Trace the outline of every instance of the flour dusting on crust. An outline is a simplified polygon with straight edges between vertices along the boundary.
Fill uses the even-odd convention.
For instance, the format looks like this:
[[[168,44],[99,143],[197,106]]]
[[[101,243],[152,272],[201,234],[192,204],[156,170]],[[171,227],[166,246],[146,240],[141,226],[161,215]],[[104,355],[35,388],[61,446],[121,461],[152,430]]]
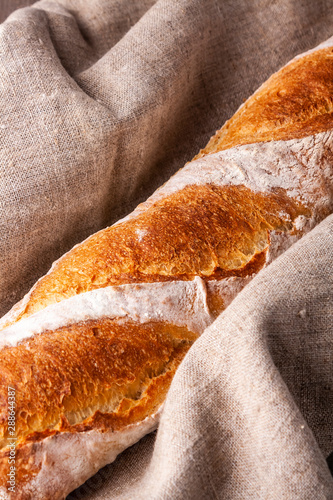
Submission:
[[[168,323],[182,327],[187,327],[190,331],[200,334],[211,324],[213,318],[208,308],[206,286],[201,278],[197,277],[192,281],[181,281],[135,284],[113,286],[102,288],[77,295],[51,305],[3,330],[0,336],[0,347],[17,345],[21,341],[42,333],[47,330],[51,331],[80,322],[105,318],[117,319],[124,318],[140,323],[155,321]]]
[[[34,465],[41,468],[38,473],[29,483],[29,498],[37,500],[65,499],[68,494],[83,483],[101,468],[115,460],[118,454],[134,444],[147,434],[156,429],[162,410],[162,405],[155,414],[150,415],[143,420],[134,424],[129,425],[118,431],[109,430],[104,432],[94,429],[90,431],[79,433],[64,432],[48,437],[37,443],[29,443],[24,445],[34,450],[30,453],[34,461]],[[16,500],[17,491],[12,495],[7,489],[0,487],[0,498],[4,500]]]

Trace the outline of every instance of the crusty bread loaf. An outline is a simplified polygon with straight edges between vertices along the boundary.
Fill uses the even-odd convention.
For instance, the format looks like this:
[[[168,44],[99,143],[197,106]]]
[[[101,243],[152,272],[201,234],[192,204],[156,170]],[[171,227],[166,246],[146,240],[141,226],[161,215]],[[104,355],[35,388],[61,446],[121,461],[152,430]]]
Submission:
[[[75,247],[55,263],[48,274],[39,280],[28,294],[0,321],[1,426],[0,478],[0,498],[60,500],[104,465],[114,460],[118,453],[155,428],[175,370],[194,341],[254,275],[333,210],[333,82],[333,38],[316,49],[295,59],[271,78],[251,97],[210,141],[205,149],[131,214],[111,227],[97,233]],[[13,494],[7,489],[10,449],[8,445],[8,387],[14,388],[16,403],[16,490]]]

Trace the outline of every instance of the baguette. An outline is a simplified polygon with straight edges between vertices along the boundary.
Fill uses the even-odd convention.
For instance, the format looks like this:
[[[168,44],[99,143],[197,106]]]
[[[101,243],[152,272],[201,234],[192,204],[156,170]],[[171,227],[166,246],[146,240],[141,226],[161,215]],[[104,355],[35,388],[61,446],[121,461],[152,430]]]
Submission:
[[[0,323],[1,424],[0,479],[0,499],[62,499],[103,466],[113,461],[119,453],[156,427],[166,395],[176,369],[193,343],[256,274],[330,213],[333,207],[333,38],[316,48],[294,59],[266,82],[215,135],[198,155],[129,215],[112,226],[91,236],[55,262],[49,272],[36,283],[28,294],[3,317]],[[13,455],[10,445],[8,387],[15,396],[15,488],[11,490],[9,461]]]

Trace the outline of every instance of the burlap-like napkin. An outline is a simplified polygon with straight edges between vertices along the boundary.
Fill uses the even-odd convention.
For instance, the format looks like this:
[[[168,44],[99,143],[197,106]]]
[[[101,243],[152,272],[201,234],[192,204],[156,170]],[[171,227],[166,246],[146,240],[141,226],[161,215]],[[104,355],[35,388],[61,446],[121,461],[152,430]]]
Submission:
[[[50,266],[52,261],[77,242],[127,213],[203,147],[211,135],[268,76],[295,55],[316,45],[333,35],[333,3],[329,1],[295,0],[88,0],[39,1],[34,7],[15,12],[0,28],[0,314],[6,312]],[[193,347],[177,374],[167,401],[154,449],[154,435],[148,436],[68,497],[72,499],[202,499],[217,498],[244,499],[333,498],[333,483],[324,458],[332,451],[332,296],[332,221],[326,221],[254,280]]]

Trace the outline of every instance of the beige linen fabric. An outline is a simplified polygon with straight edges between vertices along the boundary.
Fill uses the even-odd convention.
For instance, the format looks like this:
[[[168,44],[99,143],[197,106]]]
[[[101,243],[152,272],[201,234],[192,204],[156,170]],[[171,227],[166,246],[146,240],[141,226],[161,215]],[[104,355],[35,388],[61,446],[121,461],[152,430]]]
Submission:
[[[204,146],[211,135],[266,78],[295,55],[314,46],[333,35],[333,1],[302,0],[64,0],[43,1],[14,13],[0,27],[0,315],[6,312],[50,266],[52,261],[85,237],[129,212]],[[324,459],[332,450],[332,260],[332,219],[326,221],[254,280],[193,347],[173,381],[154,448],[154,435],[148,436],[70,495],[68,499],[201,499],[218,498],[243,499],[333,498],[333,483]]]

